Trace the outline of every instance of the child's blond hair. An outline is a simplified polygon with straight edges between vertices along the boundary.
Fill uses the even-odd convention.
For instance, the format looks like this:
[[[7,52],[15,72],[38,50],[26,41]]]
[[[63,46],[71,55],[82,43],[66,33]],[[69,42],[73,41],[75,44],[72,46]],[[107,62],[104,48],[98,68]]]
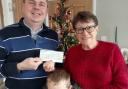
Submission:
[[[48,84],[53,83],[55,85],[53,86],[57,86],[61,81],[64,81],[66,85],[67,89],[71,89],[69,87],[71,86],[70,79],[70,75],[64,70],[56,70],[54,71],[48,75],[47,80],[47,87],[48,85]]]

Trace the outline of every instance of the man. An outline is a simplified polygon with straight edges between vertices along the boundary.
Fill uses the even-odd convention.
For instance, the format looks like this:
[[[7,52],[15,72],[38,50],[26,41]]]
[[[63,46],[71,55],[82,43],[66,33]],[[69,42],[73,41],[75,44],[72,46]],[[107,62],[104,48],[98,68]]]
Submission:
[[[48,75],[47,80],[47,89],[72,89],[72,86],[70,80],[70,76],[66,71],[62,70],[56,70],[54,71]]]
[[[42,82],[45,83],[46,72],[49,72],[54,70],[54,62],[50,61],[43,63],[39,57],[40,48],[41,49],[45,49],[56,50],[58,45],[58,38],[57,33],[52,30],[43,24],[45,18],[47,14],[48,7],[47,6],[47,0],[23,0],[23,8],[22,6],[23,13],[23,17],[19,22],[19,23],[11,25],[2,29],[0,32],[0,65],[1,63],[0,70],[1,76],[7,77],[6,78],[5,85],[7,88],[8,89],[41,89],[43,85],[42,86]]]

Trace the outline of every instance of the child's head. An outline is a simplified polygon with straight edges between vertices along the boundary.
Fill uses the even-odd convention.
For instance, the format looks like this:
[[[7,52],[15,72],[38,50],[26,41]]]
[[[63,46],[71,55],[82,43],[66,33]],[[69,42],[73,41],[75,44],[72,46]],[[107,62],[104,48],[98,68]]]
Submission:
[[[48,75],[47,80],[47,85],[48,89],[71,89],[72,85],[71,87],[70,78],[70,76],[66,71],[62,70],[56,70],[54,71]]]

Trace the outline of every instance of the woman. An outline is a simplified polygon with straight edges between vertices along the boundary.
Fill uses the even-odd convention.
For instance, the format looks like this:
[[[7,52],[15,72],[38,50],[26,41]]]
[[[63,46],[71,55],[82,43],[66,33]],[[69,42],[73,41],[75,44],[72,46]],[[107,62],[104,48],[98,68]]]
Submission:
[[[97,17],[90,12],[89,12],[84,11],[80,12],[74,17],[73,22],[73,27],[76,33],[76,36],[80,44],[77,45],[73,47],[68,50],[64,64],[65,69],[69,72],[72,78],[76,82],[80,85],[82,89],[128,89],[128,75],[126,70],[126,66],[122,55],[119,48],[116,44],[113,43],[100,41],[96,40],[96,37],[99,30]]]

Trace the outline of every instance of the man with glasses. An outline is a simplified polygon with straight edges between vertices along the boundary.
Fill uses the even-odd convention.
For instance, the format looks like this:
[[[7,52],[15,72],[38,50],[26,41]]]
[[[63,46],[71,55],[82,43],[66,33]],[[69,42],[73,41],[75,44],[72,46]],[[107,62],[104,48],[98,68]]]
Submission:
[[[0,75],[6,77],[5,84],[6,88],[9,89],[42,89],[42,88],[46,81],[44,80],[46,80],[47,72],[53,71],[55,63],[52,61],[47,61],[43,63],[39,57],[39,53],[41,49],[43,49],[56,50],[58,46],[58,38],[57,33],[52,30],[44,24],[43,23],[48,11],[48,7],[47,0],[23,0],[23,4],[22,9],[23,13],[23,17],[18,23],[8,26],[4,28],[0,31]]]
[[[71,77],[74,81],[78,83],[82,89],[128,89],[128,75],[126,65],[124,61],[124,59],[120,51],[119,47],[115,44],[110,42],[98,41],[96,38],[97,34],[99,31],[98,22],[97,17],[90,12],[86,11],[81,11],[75,16],[72,23],[73,23],[73,27],[76,33],[76,36],[79,42],[79,44],[69,49],[66,55],[66,60],[65,58],[64,66],[67,71],[71,76]]]

